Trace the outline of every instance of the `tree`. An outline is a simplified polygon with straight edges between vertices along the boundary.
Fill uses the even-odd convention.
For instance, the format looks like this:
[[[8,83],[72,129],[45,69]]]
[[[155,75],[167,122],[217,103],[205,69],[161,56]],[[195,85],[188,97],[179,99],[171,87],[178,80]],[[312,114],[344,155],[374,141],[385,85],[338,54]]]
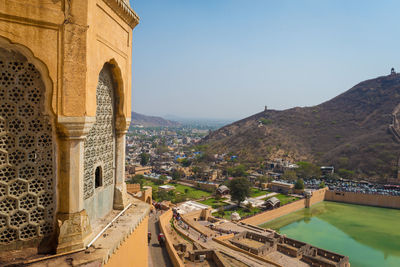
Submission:
[[[319,188],[325,188],[326,186],[324,181],[323,181],[319,184]]]
[[[338,172],[338,174],[342,177],[347,179],[352,178],[355,174],[355,172],[350,170],[344,169],[339,169]]]
[[[286,170],[282,176],[282,178],[289,181],[293,181],[297,179],[297,176],[296,171],[290,170]]]
[[[185,176],[185,173],[181,170],[174,169],[172,172],[172,176],[171,174],[173,180],[179,180]]]
[[[167,179],[168,178],[164,175],[161,175],[157,181],[156,180],[155,184],[160,185],[164,184]]]
[[[321,176],[321,171],[319,167],[309,162],[306,162],[302,161],[304,162],[299,162],[296,164],[300,167],[296,169],[297,176],[304,178],[317,178]]]
[[[150,159],[150,155],[146,153],[144,153],[144,152],[140,154],[140,164],[143,166],[147,165]]]
[[[129,184],[140,184],[141,188],[143,184],[144,176],[142,175],[134,175],[131,179],[126,182]]]
[[[242,164],[238,164],[240,165],[235,165],[237,166],[227,168],[227,174],[234,177],[239,177],[248,176],[248,173],[246,171],[246,167]]]
[[[340,177],[338,174],[334,173],[333,174],[329,173],[330,174],[325,175],[325,178],[329,180],[338,180]]]
[[[239,177],[241,178],[236,178],[232,180],[229,184],[230,193],[231,195],[231,199],[238,202],[238,206],[243,201],[250,195],[250,189],[251,185],[249,181],[245,178],[243,177]]]
[[[197,166],[199,165],[192,167],[192,171],[196,177],[201,177],[201,176],[204,172],[204,168],[201,166]]]
[[[295,189],[301,189],[299,190],[304,189],[304,183],[303,179],[298,179],[295,185]]]
[[[166,200],[170,200],[169,197],[168,192],[167,192],[163,190],[158,190],[157,192],[157,196],[159,201]]]
[[[183,167],[189,167],[190,166],[192,162],[189,160],[189,159],[185,158],[181,160],[181,163]]]
[[[257,178],[257,180],[259,184],[259,188],[262,189],[262,184],[267,183],[271,181],[271,178],[270,178],[266,176],[261,176]]]

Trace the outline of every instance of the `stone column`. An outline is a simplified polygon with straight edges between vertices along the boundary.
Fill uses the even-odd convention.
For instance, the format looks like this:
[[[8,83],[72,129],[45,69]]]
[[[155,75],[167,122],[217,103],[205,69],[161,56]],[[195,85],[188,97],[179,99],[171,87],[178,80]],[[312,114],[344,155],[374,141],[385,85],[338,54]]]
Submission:
[[[121,118],[117,118],[116,137],[116,143],[115,148],[116,154],[115,165],[116,163],[115,170],[115,184],[114,197],[113,208],[120,210],[124,209],[128,203],[126,186],[125,179],[125,161],[126,139],[126,134],[130,124],[130,120],[126,120]],[[123,120],[123,122],[120,121]]]
[[[95,121],[95,117],[58,117],[58,122],[57,127],[59,150],[58,175],[58,209],[57,216],[58,240],[57,253],[60,253],[76,249],[83,248],[85,243],[85,239],[91,234],[90,222],[83,205],[84,200],[83,195],[84,155],[84,140]]]

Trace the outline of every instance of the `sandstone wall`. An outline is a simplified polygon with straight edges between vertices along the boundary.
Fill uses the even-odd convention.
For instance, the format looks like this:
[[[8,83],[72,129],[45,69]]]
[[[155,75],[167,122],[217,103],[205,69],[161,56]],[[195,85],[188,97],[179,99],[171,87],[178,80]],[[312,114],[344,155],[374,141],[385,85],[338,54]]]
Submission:
[[[305,208],[305,199],[301,199],[299,200],[283,206],[276,209],[267,211],[245,219],[241,221],[245,223],[254,225],[258,225],[277,218],[295,211]]]
[[[327,190],[325,196],[325,200],[330,201],[342,202],[347,203],[363,205],[382,207],[400,209],[400,196],[380,195],[365,194],[349,192],[341,192],[331,191]]]
[[[317,190],[313,192],[312,197],[307,200],[306,207],[310,207],[315,204],[319,202],[324,201],[326,192],[329,191],[327,186],[325,188]]]
[[[112,256],[108,262],[103,266],[107,267],[111,267],[132,266],[132,267],[139,266],[148,266],[148,243],[144,241],[147,240],[148,226],[148,215],[133,232],[121,245]]]
[[[318,190],[314,191],[312,196],[308,199],[302,199],[280,207],[276,209],[263,212],[254,216],[247,218],[241,221],[248,224],[257,225],[264,223],[290,213],[313,205],[324,200],[326,191],[327,193],[329,188],[325,188]]]
[[[170,258],[174,266],[175,267],[184,267],[184,263],[183,262],[179,257],[174,247],[173,248],[172,237],[170,234],[167,230],[166,226],[169,224],[172,217],[172,211],[170,208],[169,210],[162,214],[159,218],[159,224],[161,232],[165,234],[166,241],[165,245]]]

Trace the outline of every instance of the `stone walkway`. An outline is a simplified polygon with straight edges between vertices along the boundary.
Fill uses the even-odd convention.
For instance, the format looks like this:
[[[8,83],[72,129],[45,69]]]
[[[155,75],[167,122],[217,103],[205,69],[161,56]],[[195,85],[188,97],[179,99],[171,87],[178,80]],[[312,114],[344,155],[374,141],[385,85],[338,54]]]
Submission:
[[[152,233],[152,236],[149,245],[149,267],[171,267],[173,266],[169,258],[169,256],[167,252],[165,247],[160,247],[158,241],[158,235],[160,232],[158,220],[159,215],[161,215],[161,213],[159,210],[158,214],[150,214],[149,218],[148,227],[148,231]]]

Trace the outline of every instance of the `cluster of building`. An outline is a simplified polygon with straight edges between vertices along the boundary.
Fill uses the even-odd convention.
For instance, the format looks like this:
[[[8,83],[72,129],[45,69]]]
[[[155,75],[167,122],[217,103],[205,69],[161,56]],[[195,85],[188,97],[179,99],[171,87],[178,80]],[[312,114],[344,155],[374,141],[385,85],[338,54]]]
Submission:
[[[210,209],[203,209],[183,211],[173,211],[177,216],[173,215],[172,224],[175,226],[171,230],[165,229],[167,233],[167,243],[171,243],[171,249],[176,251],[176,262],[189,266],[196,263],[205,266],[241,266],[245,264],[249,266],[331,266],[346,267],[350,266],[348,257],[329,251],[314,246],[279,234],[272,230],[262,228],[242,222],[236,222],[221,220],[210,215]],[[167,213],[165,214],[168,224],[162,227],[168,228],[171,224]],[[191,239],[191,243],[186,241]]]

